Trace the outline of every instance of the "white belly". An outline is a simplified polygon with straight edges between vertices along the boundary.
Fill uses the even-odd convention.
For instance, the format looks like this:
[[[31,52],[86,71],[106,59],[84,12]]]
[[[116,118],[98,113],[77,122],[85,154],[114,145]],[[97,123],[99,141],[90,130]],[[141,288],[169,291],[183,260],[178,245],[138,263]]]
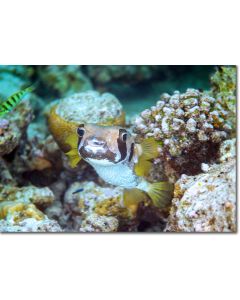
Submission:
[[[100,177],[105,181],[110,184],[118,186],[125,188],[135,188],[138,184],[138,178],[134,173],[132,169],[127,165],[119,164],[115,165],[107,166],[96,165],[92,165]]]

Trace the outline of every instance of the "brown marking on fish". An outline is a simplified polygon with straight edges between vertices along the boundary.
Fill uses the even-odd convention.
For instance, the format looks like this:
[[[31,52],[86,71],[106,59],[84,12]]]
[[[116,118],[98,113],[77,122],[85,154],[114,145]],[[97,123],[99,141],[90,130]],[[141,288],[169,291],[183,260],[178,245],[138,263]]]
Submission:
[[[84,126],[85,132],[79,144],[80,146],[79,150],[79,154],[84,158],[92,158],[100,160],[105,159],[115,163],[119,162],[125,159],[133,141],[130,137],[130,140],[125,142],[120,139],[120,134],[127,132],[126,129],[116,126],[100,126],[92,124],[87,124]],[[102,149],[93,153],[93,151],[89,151],[85,148],[88,146],[94,145],[94,143]],[[118,153],[121,157],[119,161],[115,161]]]

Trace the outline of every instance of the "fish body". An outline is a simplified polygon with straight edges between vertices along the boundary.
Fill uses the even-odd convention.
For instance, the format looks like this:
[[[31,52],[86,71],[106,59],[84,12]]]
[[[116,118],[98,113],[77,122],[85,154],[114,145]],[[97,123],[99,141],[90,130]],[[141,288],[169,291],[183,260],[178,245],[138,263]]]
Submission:
[[[81,158],[90,164],[101,178],[108,183],[128,189],[138,189],[147,193],[156,205],[159,206],[166,202],[166,198],[171,194],[172,187],[168,182],[149,183],[142,177],[149,172],[151,165],[151,159],[152,159],[158,156],[158,146],[156,141],[152,138],[147,139],[141,144],[137,144],[131,134],[124,128],[116,126],[101,126],[90,124],[81,124],[77,129],[77,134],[69,138],[68,144],[71,146],[71,150],[67,154],[73,167],[79,162]]]
[[[33,91],[33,87],[28,87],[15,93],[6,99],[5,101],[1,102],[0,103],[0,117],[6,114],[15,108],[18,104],[23,98],[26,94]]]

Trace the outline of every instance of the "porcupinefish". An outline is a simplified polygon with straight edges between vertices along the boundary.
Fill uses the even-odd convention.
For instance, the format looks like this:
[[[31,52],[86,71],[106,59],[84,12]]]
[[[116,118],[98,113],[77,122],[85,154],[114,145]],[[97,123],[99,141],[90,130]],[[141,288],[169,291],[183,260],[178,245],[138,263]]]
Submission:
[[[17,105],[23,98],[26,94],[32,92],[34,88],[31,86],[30,86],[15,93],[9,97],[4,101],[0,102],[0,117],[3,116],[15,108]]]
[[[148,183],[143,177],[148,174],[152,164],[150,160],[158,156],[158,143],[152,138],[145,139],[143,143],[139,144],[135,143],[134,137],[124,128],[113,126],[100,126],[93,124],[78,125],[76,134],[69,136],[66,141],[72,149],[66,153],[69,158],[71,167],[75,167],[82,158],[93,167],[98,175],[106,182],[113,185],[122,187],[128,190],[138,190],[143,191],[149,195],[155,205],[159,207],[164,206],[171,200],[173,186],[167,182]]]

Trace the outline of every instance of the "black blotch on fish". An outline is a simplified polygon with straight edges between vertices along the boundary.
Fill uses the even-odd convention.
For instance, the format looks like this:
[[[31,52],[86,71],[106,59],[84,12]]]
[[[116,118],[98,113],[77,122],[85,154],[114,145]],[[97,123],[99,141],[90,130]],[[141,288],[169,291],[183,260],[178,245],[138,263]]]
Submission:
[[[122,141],[122,139],[120,137],[122,133],[126,133],[128,132],[124,129],[119,129],[119,138],[117,140],[118,148],[121,155],[121,157],[119,161],[119,162],[125,159],[127,155],[127,146],[126,142]]]
[[[134,152],[134,143],[132,143],[131,146],[129,158],[129,162],[131,162]]]

